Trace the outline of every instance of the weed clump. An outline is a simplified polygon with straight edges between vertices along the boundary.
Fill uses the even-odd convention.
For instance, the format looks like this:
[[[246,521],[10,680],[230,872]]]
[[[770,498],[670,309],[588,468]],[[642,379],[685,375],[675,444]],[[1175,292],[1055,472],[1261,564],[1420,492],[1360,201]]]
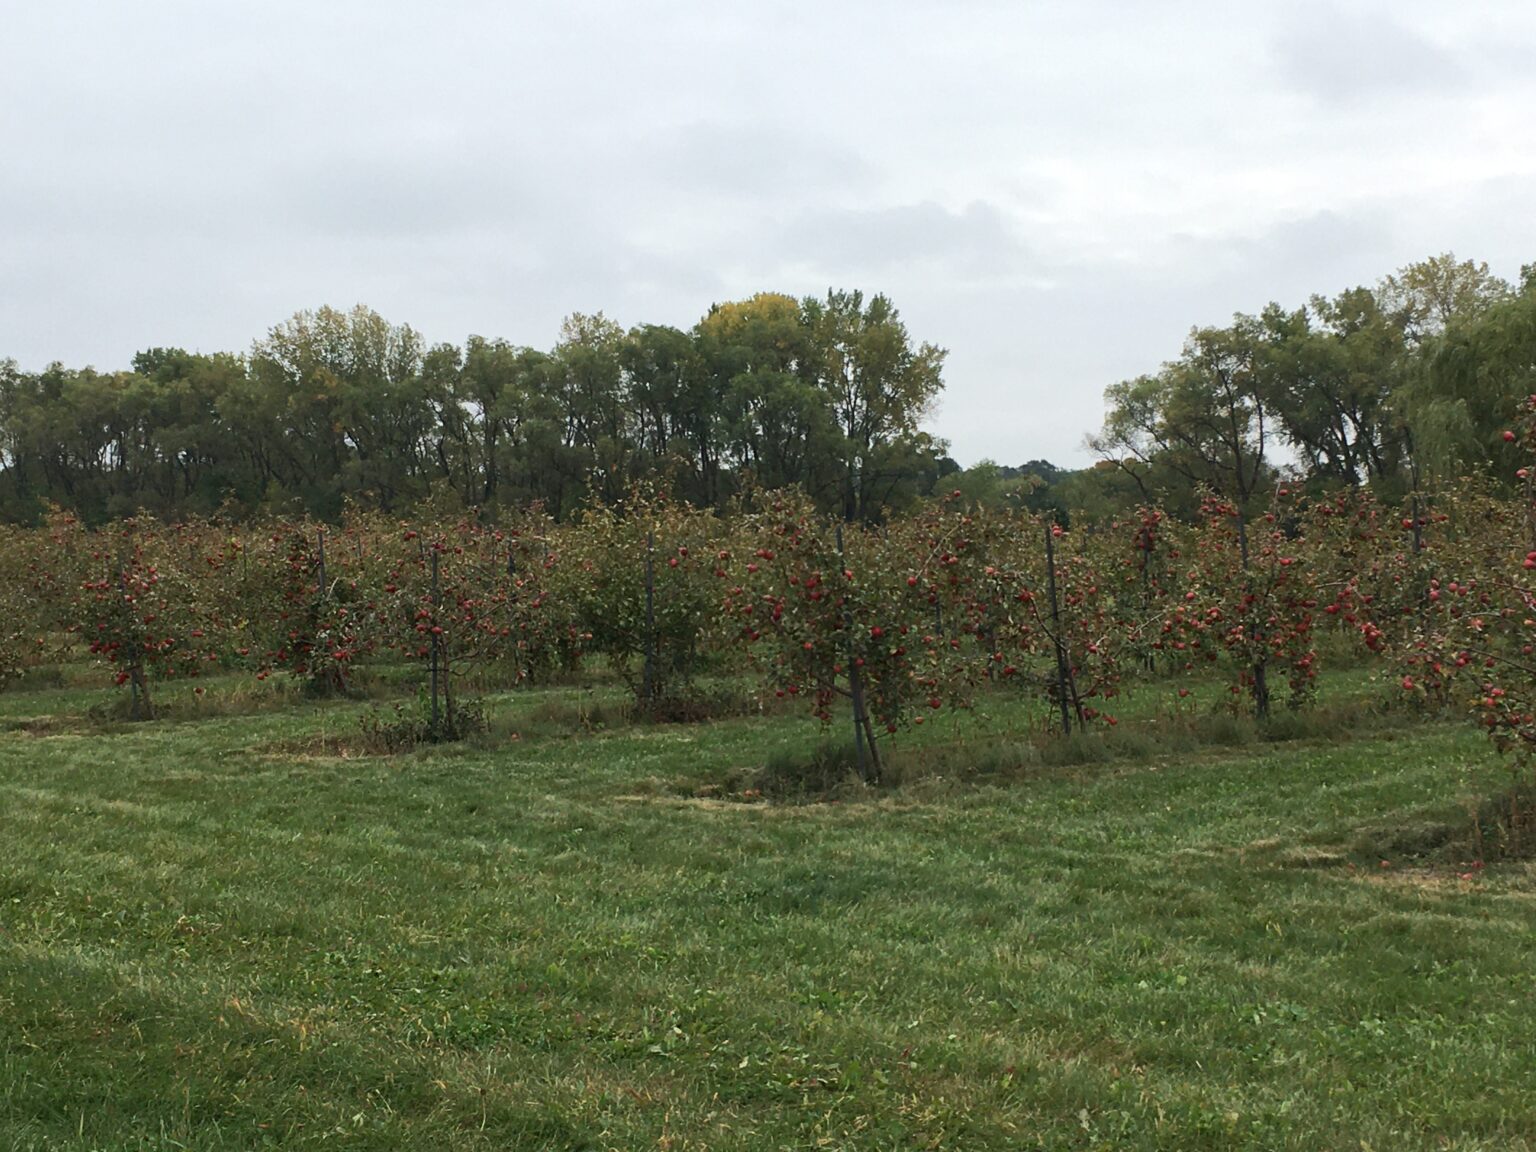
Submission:
[[[697,687],[685,692],[671,693],[637,701],[632,709],[635,718],[655,723],[672,724],[688,724],[747,715],[757,710],[756,703],[751,695],[730,687],[707,689]]]
[[[424,695],[410,704],[398,703],[388,712],[373,707],[359,719],[363,748],[375,753],[396,754],[423,745],[457,742],[486,731],[490,727],[482,701],[449,699],[434,710]]]
[[[1473,840],[1479,859],[1515,859],[1536,856],[1536,780],[1515,780],[1509,786],[1482,800],[1473,811]]]
[[[805,800],[826,796],[857,778],[857,749],[849,742],[827,740],[821,742],[808,752],[802,749],[783,749],[770,754],[755,779],[754,786],[764,797],[780,800]]]

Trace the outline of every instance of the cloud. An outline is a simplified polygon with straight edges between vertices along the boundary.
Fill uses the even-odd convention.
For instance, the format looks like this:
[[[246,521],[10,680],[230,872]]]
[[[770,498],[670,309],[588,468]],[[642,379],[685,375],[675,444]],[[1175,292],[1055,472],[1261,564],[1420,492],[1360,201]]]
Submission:
[[[1225,300],[1224,316],[1237,311],[1257,311],[1270,299],[1300,305],[1309,295],[1375,281],[1390,270],[1395,238],[1387,215],[1368,206],[1351,209],[1330,209],[1283,218],[1253,232],[1174,233],[1159,260],[1165,271],[1176,271],[1183,284],[1203,295]],[[1190,324],[1215,321],[1191,315]]]
[[[957,212],[932,201],[898,206],[812,211],[789,220],[774,234],[774,246],[788,266],[837,277],[885,275],[897,270],[907,274],[920,268],[926,275],[938,272],[967,281],[991,281],[1027,276],[1038,263],[1016,231],[1008,216],[994,205],[976,200]]]
[[[1381,96],[1426,94],[1463,85],[1473,75],[1456,52],[1435,43],[1387,14],[1345,9],[1342,5],[1295,9],[1294,24],[1279,35],[1273,46],[1273,59],[1286,83],[1324,103],[1339,104]]]
[[[658,146],[635,142],[628,148],[638,169],[652,180],[663,181],[684,192],[705,191],[754,201],[785,197],[800,199],[831,193],[845,196],[868,187],[877,170],[849,144],[822,137],[812,125],[791,130],[756,120],[700,122],[685,126]]]
[[[711,303],[769,289],[817,295],[832,285],[888,294],[915,337],[950,348],[947,395],[935,421],[961,460],[1076,459],[1082,433],[1099,425],[1103,387],[1174,356],[1189,327],[1375,280],[1407,262],[1447,250],[1489,261],[1506,277],[1536,256],[1536,138],[1526,129],[1536,81],[1523,50],[1536,42],[1536,8],[1516,0],[1270,7],[1205,0],[1029,6],[1003,0],[707,7],[692,0],[511,5],[475,0],[435,8],[389,0],[223,5],[167,0],[122,7],[57,0],[17,8],[0,49],[0,191],[0,357],[117,367],[150,343],[237,351],[297,308],[365,303],[439,341],[475,332],[546,347],[566,312],[602,310],[621,323],[692,324]]]

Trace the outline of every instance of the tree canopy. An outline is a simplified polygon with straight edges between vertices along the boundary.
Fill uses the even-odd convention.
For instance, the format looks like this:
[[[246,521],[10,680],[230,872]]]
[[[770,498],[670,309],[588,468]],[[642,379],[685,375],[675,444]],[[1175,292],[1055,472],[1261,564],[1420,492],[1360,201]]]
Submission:
[[[487,512],[536,504],[562,519],[589,502],[620,503],[642,481],[658,495],[718,509],[746,490],[800,486],[825,514],[868,523],[908,509],[940,487],[974,504],[1010,504],[1057,516],[1115,517],[1142,503],[1190,513],[1208,493],[1251,506],[1287,482],[1321,489],[1372,487],[1390,496],[1474,472],[1506,486],[1516,481],[1503,431],[1521,399],[1536,391],[1536,263],[1511,285],[1479,263],[1444,254],[1403,267],[1377,282],[1191,329],[1178,355],[1155,370],[1109,385],[1102,428],[1086,440],[1099,462],[1073,471],[1039,459],[1017,467],[986,460],[964,470],[924,425],[944,387],[945,350],[913,338],[889,297],[836,289],[804,299],[770,291],[716,304],[688,330],[654,323],[625,328],[600,313],[569,315],[546,350],[481,335],[429,347],[418,332],[366,308],[302,310],[271,328],[242,355],[150,346],[119,371],[51,364],[36,372],[0,359],[0,519],[32,523],[53,503],[95,522],[144,510],[164,516],[277,509],[335,518],[350,504],[397,513],[423,503]]]
[[[1152,374],[1114,384],[1106,390],[1106,421],[1088,444],[1112,470],[1129,478],[1140,498],[1180,507],[1205,490],[1246,503],[1284,477],[1320,488],[1373,486],[1399,492],[1435,477],[1487,470],[1502,483],[1503,431],[1521,399],[1536,389],[1536,278],[1527,276],[1519,289],[1492,275],[1487,266],[1446,254],[1407,266],[1372,287],[1356,287],[1291,310],[1273,303],[1256,316],[1237,314],[1227,327],[1194,329],[1180,356]]]
[[[803,486],[830,513],[873,522],[929,493],[947,446],[922,429],[922,420],[942,388],[943,350],[914,342],[889,298],[839,290],[801,300],[772,292],[717,305],[690,330],[648,323],[627,330],[601,314],[571,314],[548,351],[481,336],[429,347],[410,325],[392,323],[370,308],[304,310],[275,325],[242,356],[154,348],[137,355],[130,369],[108,373],[54,364],[34,374],[0,361],[0,517],[33,521],[51,501],[95,521],[144,509],[162,515],[288,507],[335,518],[349,502],[390,512],[428,500],[481,510],[537,503],[563,517],[591,499],[617,503],[639,481],[698,506],[720,506],[745,486]]]

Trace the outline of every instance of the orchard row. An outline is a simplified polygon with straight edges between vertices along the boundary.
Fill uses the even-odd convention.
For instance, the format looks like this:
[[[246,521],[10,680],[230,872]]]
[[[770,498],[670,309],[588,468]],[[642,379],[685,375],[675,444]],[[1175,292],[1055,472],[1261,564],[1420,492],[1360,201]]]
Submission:
[[[364,515],[340,525],[123,522],[94,531],[61,514],[41,530],[9,529],[0,540],[0,659],[9,674],[88,649],[131,694],[136,715],[149,716],[155,682],[235,669],[298,677],[320,691],[344,691],[358,663],[402,659],[457,675],[478,668],[515,682],[535,681],[598,656],[627,680],[641,706],[685,698],[706,673],[751,674],[766,692],[799,699],[822,720],[851,715],[878,773],[878,741],[945,708],[967,705],[983,681],[1036,696],[1065,729],[1115,722],[1115,701],[1130,677],[1223,674],[1232,698],[1263,714],[1276,702],[1303,708],[1314,695],[1320,652],[1370,654],[1388,663],[1404,691],[1436,706],[1466,698],[1494,732],[1522,746],[1536,737],[1536,547],[1529,500],[1513,503],[1470,492],[1446,493],[1403,514],[1359,492],[1310,501],[1281,486],[1268,513],[1245,520],[1233,505],[1209,499],[1194,523],[1179,523],[1150,508],[1122,522],[1071,531],[1024,515],[975,512],[952,498],[880,529],[834,525],[796,494],[766,495],[727,517],[637,496],[623,512],[598,508],[565,525],[531,512],[495,526],[468,521],[421,526]]]

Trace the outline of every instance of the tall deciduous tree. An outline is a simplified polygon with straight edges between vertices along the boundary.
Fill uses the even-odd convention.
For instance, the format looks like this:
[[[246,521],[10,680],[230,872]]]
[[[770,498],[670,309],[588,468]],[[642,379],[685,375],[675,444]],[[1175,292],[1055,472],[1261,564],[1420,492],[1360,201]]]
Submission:
[[[867,301],[859,291],[829,291],[825,299],[808,298],[802,306],[811,337],[814,379],[830,404],[832,419],[841,438],[841,505],[846,519],[874,519],[902,477],[911,473],[915,458],[932,446],[918,442],[921,421],[929,412],[943,387],[942,370],[946,352],[929,343],[914,346],[896,308],[886,296],[876,295]]]
[[[826,488],[828,473],[826,463],[834,433],[824,400],[811,377],[811,343],[797,300],[784,294],[762,293],[747,300],[715,305],[696,327],[695,338],[713,391],[720,399],[721,454],[736,474],[768,489],[800,484],[813,493]]]
[[[695,505],[710,507],[720,502],[722,398],[713,385],[695,338],[671,326],[646,325],[631,329],[620,346],[619,355],[624,377],[624,393],[636,453],[636,472],[658,472],[670,478],[678,494]]]
[[[1408,405],[1418,463],[1430,474],[1450,475],[1491,466],[1502,478],[1508,451],[1503,434],[1522,400],[1536,391],[1536,287],[1497,301],[1472,319],[1457,322],[1436,341],[1408,391]]]
[[[603,314],[572,313],[562,324],[560,339],[554,351],[553,382],[562,422],[560,450],[548,459],[560,489],[555,510],[572,511],[588,485],[608,503],[621,499],[630,478],[630,451],[622,385],[620,350],[624,337],[622,328]]]
[[[435,409],[438,435],[434,452],[440,472],[467,506],[549,501],[551,494],[540,481],[542,472],[531,458],[537,449],[545,450],[562,418],[554,392],[555,364],[546,352],[471,335],[462,350],[451,344],[436,345],[424,358],[426,388]]]
[[[1410,264],[1383,279],[1377,293],[1382,310],[1394,319],[1409,341],[1416,344],[1440,335],[1457,322],[1475,319],[1493,305],[1512,296],[1511,285],[1492,273],[1486,262],[1458,261],[1451,252]]]
[[[1269,472],[1266,453],[1273,430],[1264,386],[1265,338],[1261,326],[1250,317],[1238,316],[1231,327],[1194,329],[1179,359],[1166,364],[1160,372],[1113,385],[1106,391],[1107,415],[1100,435],[1090,438],[1088,446],[1132,476],[1144,499],[1189,499],[1194,489],[1204,487],[1245,505],[1258,490]]]
[[[422,375],[422,342],[411,327],[391,325],[373,310],[359,306],[347,314],[328,307],[296,314],[253,345],[251,366],[275,455],[298,486],[297,493],[317,511],[335,515],[345,492],[370,493],[386,511],[425,493],[434,414]]]
[[[1264,337],[1259,384],[1284,440],[1293,448],[1310,475],[1326,483],[1354,486],[1395,476],[1403,457],[1403,437],[1391,404],[1406,367],[1401,325],[1383,313],[1372,290],[1356,287],[1332,299],[1314,296],[1309,308],[1289,312],[1272,303],[1257,320]]]

